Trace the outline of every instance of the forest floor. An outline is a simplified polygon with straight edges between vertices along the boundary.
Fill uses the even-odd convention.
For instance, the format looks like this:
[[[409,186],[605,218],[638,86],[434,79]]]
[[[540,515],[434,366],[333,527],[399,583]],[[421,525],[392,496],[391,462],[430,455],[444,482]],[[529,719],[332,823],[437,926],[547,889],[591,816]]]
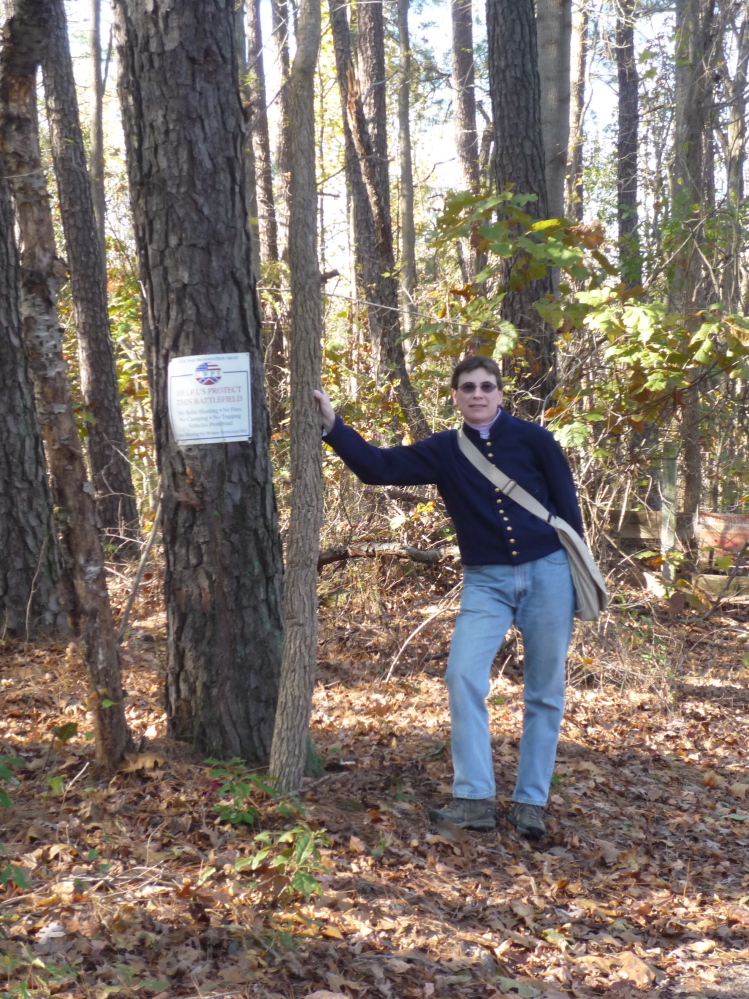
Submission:
[[[4,785],[12,804],[0,810],[0,871],[0,995],[215,997],[404,997],[685,997],[749,998],[749,770],[746,757],[749,688],[747,611],[728,607],[702,623],[692,611],[671,617],[665,604],[627,592],[600,627],[577,625],[571,659],[569,696],[549,810],[549,836],[535,845],[521,838],[503,819],[513,784],[521,722],[522,680],[519,644],[512,635],[497,657],[490,700],[500,816],[496,833],[481,834],[430,825],[427,811],[450,795],[449,724],[443,675],[455,605],[456,570],[380,559],[327,567],[321,577],[320,671],[312,728],[326,775],[307,779],[299,802],[276,801],[236,766],[226,781],[189,748],[164,738],[165,621],[154,577],[142,588],[123,648],[128,719],[136,736],[147,741],[110,780],[97,773],[87,729],[85,675],[76,645],[0,643],[1,755],[16,759]],[[396,659],[405,641],[419,624],[425,625]]]

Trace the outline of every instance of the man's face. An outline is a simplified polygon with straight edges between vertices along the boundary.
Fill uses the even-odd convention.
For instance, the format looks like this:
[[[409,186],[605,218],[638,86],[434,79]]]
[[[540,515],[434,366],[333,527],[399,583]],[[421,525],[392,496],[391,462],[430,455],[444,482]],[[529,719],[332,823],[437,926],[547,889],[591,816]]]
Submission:
[[[453,400],[464,419],[471,423],[478,424],[485,424],[493,419],[502,403],[502,392],[497,386],[496,376],[484,368],[478,368],[470,372],[465,372],[460,375],[457,389],[452,389]]]

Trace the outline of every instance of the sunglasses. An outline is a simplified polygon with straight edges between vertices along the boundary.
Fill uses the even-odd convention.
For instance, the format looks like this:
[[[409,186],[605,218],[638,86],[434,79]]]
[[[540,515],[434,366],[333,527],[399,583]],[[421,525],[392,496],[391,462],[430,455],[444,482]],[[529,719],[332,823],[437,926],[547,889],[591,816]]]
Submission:
[[[478,387],[482,393],[487,395],[498,389],[497,383],[483,382],[478,385],[472,382],[466,382],[461,384],[457,387],[459,392],[466,394],[473,394]]]

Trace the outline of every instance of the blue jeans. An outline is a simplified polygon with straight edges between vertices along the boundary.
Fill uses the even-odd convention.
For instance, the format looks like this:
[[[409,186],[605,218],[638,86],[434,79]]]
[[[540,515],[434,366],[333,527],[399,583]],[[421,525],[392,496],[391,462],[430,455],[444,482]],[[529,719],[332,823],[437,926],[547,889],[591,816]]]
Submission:
[[[496,794],[486,700],[490,687],[490,669],[496,653],[513,621],[518,625],[524,640],[524,715],[517,780],[512,800],[539,805],[546,803],[553,770],[564,705],[566,656],[571,636],[574,611],[574,591],[566,553],[562,549],[546,557],[519,565],[465,566],[461,604],[453,635],[446,677],[449,692],[454,776],[453,795],[464,798],[490,798]]]

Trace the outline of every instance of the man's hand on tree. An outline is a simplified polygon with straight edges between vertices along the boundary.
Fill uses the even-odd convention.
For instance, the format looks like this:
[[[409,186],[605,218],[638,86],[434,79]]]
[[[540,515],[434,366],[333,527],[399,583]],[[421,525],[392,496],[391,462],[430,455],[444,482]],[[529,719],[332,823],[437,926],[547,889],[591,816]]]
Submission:
[[[320,421],[323,428],[327,431],[332,430],[335,422],[335,412],[329,397],[326,391],[323,389],[314,391],[314,396],[317,402],[320,416]]]

